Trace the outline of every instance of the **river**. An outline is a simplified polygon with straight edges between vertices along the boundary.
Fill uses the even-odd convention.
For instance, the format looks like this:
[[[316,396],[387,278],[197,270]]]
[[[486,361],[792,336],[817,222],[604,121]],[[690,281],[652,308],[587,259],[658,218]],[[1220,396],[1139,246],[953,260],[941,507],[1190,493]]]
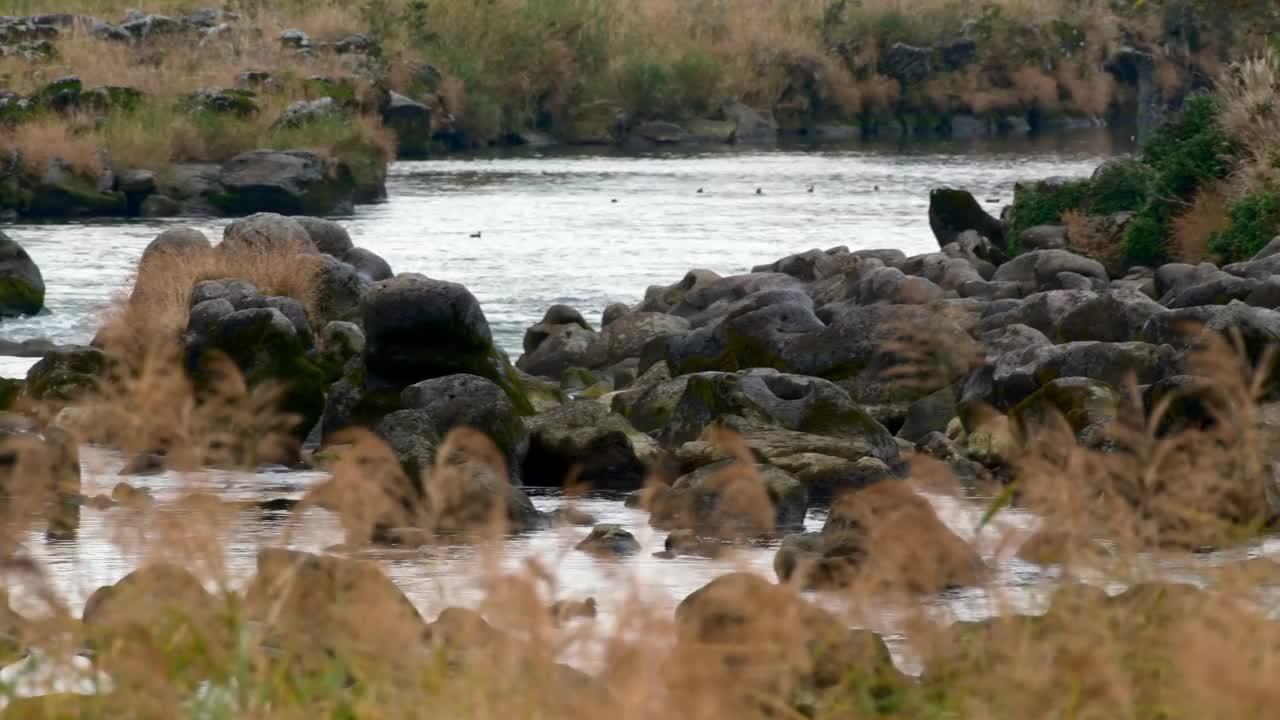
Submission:
[[[969,188],[993,213],[1010,200],[1015,181],[1051,176],[1083,176],[1127,145],[1107,133],[1085,132],[1032,140],[894,147],[861,144],[676,154],[618,155],[582,152],[480,156],[398,163],[391,168],[388,203],[360,208],[344,221],[356,243],[384,256],[395,268],[464,283],[480,299],[500,346],[517,356],[523,332],[552,303],[573,304],[593,321],[610,302],[636,302],[649,284],[670,284],[696,266],[732,274],[812,247],[897,248],[911,255],[937,248],[927,221],[928,190],[941,184]],[[630,559],[608,563],[571,549],[588,530],[562,527],[506,539],[501,566],[514,570],[533,558],[551,571],[559,598],[597,597],[605,625],[638,596],[667,609],[718,574],[745,567],[771,577],[774,547],[761,545],[720,560],[654,558],[664,535],[649,528],[644,513],[626,508],[616,495],[594,495],[578,502],[599,521],[619,523],[635,533],[645,550]],[[187,223],[219,236],[224,219],[13,225],[3,230],[25,246],[45,274],[48,314],[0,323],[0,337],[17,340],[44,336],[61,343],[89,341],[102,308],[128,285],[130,273],[147,242],[162,228]],[[70,604],[78,607],[95,587],[118,580],[157,546],[135,541],[143,520],[127,508],[84,509],[77,539],[57,542],[32,534],[27,551],[47,564],[50,581]],[[1055,571],[1018,560],[999,538],[1005,529],[1024,536],[1034,530],[1036,518],[1013,510],[975,539],[996,578],[991,589],[958,590],[938,597],[937,609],[951,618],[976,619],[1007,606],[1030,612],[1041,606],[1055,578]],[[482,595],[483,557],[473,546],[451,546],[373,554],[428,618],[450,604],[475,605]],[[253,573],[256,549],[285,537],[296,547],[318,551],[342,541],[338,526],[324,511],[314,510],[292,526],[285,511],[241,511],[222,532],[222,549],[211,554],[234,585]],[[184,517],[172,502],[190,492],[213,492],[227,499],[299,498],[322,474],[284,471],[243,474],[212,472],[195,477],[171,474],[128,480],[153,491],[160,507]],[[84,493],[110,493],[124,461],[110,450],[83,449]],[[978,502],[928,494],[945,523],[971,539],[983,508]],[[899,651],[902,631],[888,607],[874,624]],[[534,503],[546,511],[566,502],[557,492],[535,492]],[[1219,556],[1226,559],[1269,551],[1266,542]],[[0,363],[0,373],[20,374],[26,360]],[[825,510],[811,510],[807,525],[820,528]]]

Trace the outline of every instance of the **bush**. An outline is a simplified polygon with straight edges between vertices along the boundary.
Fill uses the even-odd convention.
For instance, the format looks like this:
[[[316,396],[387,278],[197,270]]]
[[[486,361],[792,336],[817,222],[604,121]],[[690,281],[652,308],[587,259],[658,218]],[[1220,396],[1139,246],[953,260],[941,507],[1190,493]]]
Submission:
[[[1064,213],[1083,208],[1089,195],[1089,182],[1084,180],[1068,182],[1044,181],[1016,186],[1012,205],[1010,235],[1015,241],[1025,229],[1041,225],[1054,225],[1061,224]]]
[[[1135,161],[1114,161],[1102,166],[1089,184],[1086,209],[1090,215],[1108,215],[1121,212],[1133,212],[1142,208],[1149,201],[1156,172],[1147,164]]]
[[[667,100],[667,110],[671,117],[690,117],[705,114],[715,105],[721,93],[721,84],[723,73],[720,61],[713,54],[701,49],[692,49],[687,51],[671,65],[672,94]]]
[[[1230,204],[1228,208],[1230,223],[1227,229],[1213,235],[1209,243],[1210,250],[1221,255],[1227,261],[1245,260],[1253,256],[1280,233],[1280,191],[1271,189],[1251,194]]]
[[[1216,99],[1206,93],[1189,97],[1181,115],[1157,131],[1143,152],[1143,160],[1154,172],[1151,197],[1127,231],[1124,244],[1126,262],[1147,264],[1161,262],[1169,257],[1164,239],[1170,236],[1170,223],[1178,213],[1204,185],[1226,178],[1234,165],[1237,149],[1218,124],[1218,105]]]
[[[624,106],[630,115],[643,118],[654,117],[661,115],[668,99],[672,93],[673,80],[671,68],[650,58],[633,58],[625,62],[621,68],[618,82],[620,95]]]

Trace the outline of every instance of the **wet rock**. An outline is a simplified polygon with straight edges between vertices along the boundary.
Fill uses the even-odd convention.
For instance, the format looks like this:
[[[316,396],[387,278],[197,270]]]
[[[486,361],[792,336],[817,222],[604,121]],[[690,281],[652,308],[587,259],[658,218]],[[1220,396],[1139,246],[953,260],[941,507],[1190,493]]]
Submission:
[[[507,360],[494,346],[488,323],[476,298],[464,286],[413,274],[403,274],[374,284],[362,299],[361,314],[367,342],[364,360],[370,386],[401,389],[422,380],[462,373],[477,375],[493,382],[505,391],[519,413],[531,412],[528,399]]]
[[[330,220],[306,216],[296,216],[291,219],[296,222],[305,230],[312,243],[319,252],[341,259],[354,246],[348,231],[340,224]]]
[[[100,349],[86,346],[61,346],[48,353],[27,371],[25,392],[29,398],[41,402],[70,402],[95,389],[106,368],[106,356]]]
[[[350,168],[343,162],[306,150],[281,151],[255,150],[237,156],[223,164],[218,179],[224,191],[211,199],[223,212],[239,215],[256,212],[278,212],[291,215],[321,215],[348,211],[352,208],[357,186]]]
[[[34,315],[43,308],[45,293],[45,284],[40,270],[25,250],[16,242],[0,231],[0,318],[23,315]]]
[[[434,434],[442,438],[455,428],[471,428],[486,434],[503,454],[506,466],[515,484],[519,484],[519,473],[529,445],[529,437],[523,421],[502,389],[486,379],[473,375],[457,374],[420,382],[407,387],[401,394],[401,403],[405,408],[424,411],[432,419]]]
[[[385,260],[367,249],[355,247],[349,250],[343,255],[341,259],[374,282],[391,279],[394,275],[391,268]]]
[[[599,402],[584,399],[573,401],[529,420],[530,445],[524,466],[524,480],[528,485],[553,486],[580,484],[596,489],[630,490],[642,486],[647,470],[642,456],[647,457],[652,451],[653,442],[633,428],[622,418],[612,414]]]
[[[639,551],[641,546],[632,534],[620,526],[612,524],[601,524],[594,527],[589,536],[576,545],[576,549],[593,555],[605,557],[621,557],[633,554]]]
[[[684,599],[675,612],[677,643],[663,670],[674,692],[708,687],[708,681],[726,689],[726,699],[740,696],[741,710],[758,709],[758,697],[796,697],[837,686],[860,697],[890,697],[906,682],[894,666],[883,640],[867,630],[851,630],[838,618],[808,603],[793,588],[775,585],[754,574],[734,573],[717,578]]]
[[[986,573],[986,567],[974,549],[954,533],[940,520],[927,500],[914,492],[908,485],[897,482],[881,482],[859,491],[842,496],[833,504],[831,513],[820,534],[784,543],[775,562],[775,568],[783,581],[798,580],[801,586],[826,589],[843,588],[853,585],[919,593],[934,593],[948,588],[979,583]]]
[[[817,378],[766,371],[747,371],[742,373],[700,373],[685,377],[685,390],[675,407],[664,435],[667,442],[677,444],[699,438],[708,426],[727,416],[734,416],[757,422],[813,434],[864,439],[869,436],[878,437],[887,432],[852,401],[846,392],[833,383]]]
[[[808,494],[803,483],[780,469],[766,465],[744,465],[732,459],[703,467],[680,478],[669,491],[654,499],[650,506],[650,524],[665,529],[688,529],[705,538],[740,539],[770,536],[776,531],[802,527],[808,504]]]

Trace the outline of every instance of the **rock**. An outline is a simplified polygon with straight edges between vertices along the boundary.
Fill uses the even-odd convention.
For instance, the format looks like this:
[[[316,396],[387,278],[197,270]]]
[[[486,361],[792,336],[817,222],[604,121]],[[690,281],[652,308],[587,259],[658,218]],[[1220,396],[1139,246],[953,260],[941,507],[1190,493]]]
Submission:
[[[492,381],[504,390],[519,413],[529,413],[532,409],[517,377],[504,356],[494,346],[488,323],[475,297],[463,285],[430,279],[422,275],[403,274],[374,284],[364,296],[361,307],[362,322],[366,335],[365,365],[368,372],[367,385],[400,389],[422,380],[462,373],[476,375]]]
[[[316,253],[316,247],[306,229],[293,218],[269,212],[262,212],[238,219],[228,224],[223,233],[223,239],[219,246],[220,252],[281,253]]]
[[[665,529],[690,529],[702,538],[743,539],[770,536],[777,530],[802,527],[808,504],[808,492],[800,481],[778,468],[766,465],[744,465],[732,459],[703,467],[680,478],[667,493],[655,498],[650,507],[652,526]]]
[[[16,242],[0,231],[0,318],[24,315],[36,315],[43,307],[45,292],[45,284],[39,269],[25,250]]]
[[[1260,250],[1252,256],[1251,260],[1261,260],[1280,254],[1280,235],[1270,241]]]
[[[1272,309],[1280,308],[1280,277],[1273,276],[1264,280],[1243,300],[1246,304],[1256,307]]]
[[[372,539],[396,541],[406,526],[438,533],[466,533],[499,529],[518,531],[541,525],[541,516],[524,493],[512,484],[494,461],[492,444],[487,438],[480,441],[465,434],[455,435],[446,442],[436,430],[441,423],[424,410],[410,409],[388,413],[373,430],[390,447],[404,473],[385,478],[387,499],[398,506],[386,507],[374,524]],[[440,456],[447,449],[450,455]]]
[[[387,261],[368,250],[356,247],[347,251],[341,259],[346,263],[357,269],[361,274],[375,282],[391,279],[394,275]]]
[[[353,243],[346,229],[339,223],[325,219],[306,216],[296,216],[291,219],[299,224],[306,232],[312,243],[319,252],[341,259],[354,247]]]
[[[671,379],[664,363],[660,363],[635,382],[636,387],[615,394],[611,402],[612,411],[624,417],[639,431],[648,433],[666,427],[687,386],[689,376]],[[649,376],[655,372],[656,381],[650,382]]]
[[[158,259],[163,255],[179,261],[202,256],[213,248],[204,232],[188,227],[179,227],[164,230],[151,241],[143,251],[139,266]]]
[[[1182,347],[1190,345],[1206,323],[1221,311],[1221,306],[1204,306],[1171,310],[1164,310],[1153,314],[1143,326],[1138,337],[1140,341],[1156,344],[1166,344]]]
[[[158,194],[152,194],[143,199],[139,206],[138,213],[141,218],[159,218],[180,215],[182,207],[177,201],[167,196]]]
[[[1064,250],[1068,249],[1067,227],[1060,225],[1044,225],[1027,228],[1019,236],[1019,247],[1024,252],[1039,250]]]
[[[321,363],[327,370],[327,375],[338,372],[353,360],[362,357],[365,347],[365,339],[363,331],[354,322],[332,321],[325,325],[321,332]]]
[[[1224,272],[1218,272],[1196,284],[1181,288],[1163,303],[1168,309],[1175,309],[1211,305],[1225,305],[1234,300],[1245,300],[1261,285],[1259,280],[1237,277]]]
[[[612,303],[604,309],[601,319],[601,328],[606,327],[621,318],[632,312],[632,308],[624,303]]]
[[[888,481],[879,483],[837,499],[819,537],[785,547],[790,557],[775,559],[775,567],[783,581],[797,579],[801,586],[830,589],[853,586],[918,593],[935,593],[948,588],[979,583],[986,573],[986,567],[974,549],[942,523],[927,500],[917,494],[905,483]]]
[[[344,113],[332,97],[324,97],[312,100],[299,100],[288,105],[279,118],[272,124],[272,129],[295,129],[315,123],[335,120],[341,118]]]
[[[435,434],[443,438],[450,430],[466,427],[481,431],[487,435],[504,455],[505,462],[514,484],[519,484],[519,473],[529,445],[529,436],[523,421],[502,389],[486,379],[474,375],[458,374],[423,381],[409,386],[400,394],[404,408],[425,411],[432,420]]]
[[[633,554],[640,551],[640,545],[633,535],[620,526],[612,524],[601,524],[594,527],[589,536],[576,545],[576,549],[598,556],[607,557],[620,557]]]
[[[161,35],[174,34],[182,31],[182,25],[177,21],[166,16],[152,14],[142,16],[130,21],[120,24],[120,29],[132,37],[139,40]]]
[[[529,328],[525,336],[526,353],[517,360],[516,367],[525,372],[547,378],[558,378],[571,368],[585,366],[590,352],[600,338],[595,331],[575,323],[548,325],[545,321]]]
[[[652,286],[646,290],[645,300],[637,310],[645,312],[661,312],[666,313],[681,305],[690,293],[707,287],[721,280],[721,276],[709,270],[691,270],[681,281],[668,287]]]
[[[688,142],[690,138],[686,130],[677,124],[663,121],[647,121],[640,124],[631,129],[630,138],[637,139],[650,143],[659,145],[678,144]]]
[[[732,140],[736,144],[768,144],[776,142],[778,129],[776,121],[771,112],[757,110],[738,102],[730,102],[721,107],[720,115],[734,126]]]
[[[98,383],[106,368],[106,356],[100,349],[86,346],[62,346],[51,351],[29,369],[26,378],[25,392],[29,398],[38,402],[68,403],[97,388]]]
[[[186,109],[190,112],[234,115],[239,117],[247,118],[258,114],[259,110],[253,91],[238,89],[201,88],[188,95],[184,102]]]
[[[1050,381],[1010,411],[1010,418],[1028,437],[1041,429],[1051,431],[1058,429],[1058,423],[1065,422],[1074,434],[1078,435],[1088,426],[1112,420],[1118,415],[1122,396],[1114,389],[1105,383],[1085,377],[1064,377]]]
[[[585,358],[586,366],[593,369],[614,365],[628,359],[638,358],[643,348],[653,341],[687,332],[691,328],[687,319],[665,314],[642,312],[630,313],[610,324],[601,331],[596,341],[592,343]]]
[[[761,423],[772,424],[800,432],[850,438],[884,444],[887,431],[853,402],[845,391],[833,383],[817,378],[766,371],[748,371],[741,373],[699,373],[687,377],[684,392],[676,405],[664,436],[666,442],[676,444],[699,439],[706,427],[729,415]]]
[[[278,212],[291,215],[321,215],[351,210],[357,185],[350,168],[343,162],[306,150],[283,151],[255,150],[237,156],[223,164],[218,178],[225,191],[212,199],[223,212],[237,215],[258,212]]]
[[[897,80],[903,89],[917,85],[925,81],[933,72],[932,63],[933,49],[913,46],[898,41],[881,53],[878,69],[879,73]]]
[[[14,527],[26,527],[33,516],[44,519],[47,536],[52,539],[65,539],[73,536],[79,526],[79,506],[77,501],[81,491],[81,466],[76,437],[56,427],[37,429],[31,421],[16,415],[0,414],[0,457],[4,461],[0,466],[0,510],[6,523]]]
[[[1054,346],[1037,346],[1005,354],[996,362],[993,377],[994,389],[987,402],[1000,410],[1012,407],[1052,380],[1063,377],[1084,377],[1105,383],[1114,388],[1125,389],[1131,381],[1143,386],[1180,373],[1180,354],[1169,345],[1151,345],[1140,342],[1111,343],[1095,342],[1073,342]]]
[[[951,420],[957,413],[955,390],[951,387],[945,387],[911,404],[907,411],[905,421],[896,436],[917,444],[931,433],[944,431]]]
[[[48,161],[43,173],[37,173],[37,180],[20,202],[19,211],[28,216],[43,218],[69,218],[99,216],[123,216],[127,214],[128,204],[125,194],[111,190],[114,180],[109,171],[87,174],[74,168],[60,157],[54,157]]]
[[[993,277],[994,282],[1016,282],[1023,286],[1027,292],[1034,292],[1045,288],[1055,281],[1059,273],[1070,272],[1105,282],[1109,279],[1103,264],[1094,260],[1062,250],[1038,250],[1022,254],[999,267]]]
[[[895,268],[885,267],[870,272],[861,280],[857,302],[862,305],[881,303],[896,305],[921,305],[929,303],[942,297],[943,289],[926,278],[910,276]],[[974,271],[973,277],[965,279],[980,279]]]
[[[244,594],[245,614],[259,622],[292,667],[332,666],[332,657],[346,658],[346,662],[374,663],[374,667],[408,669],[426,666],[428,626],[408,599],[374,562],[328,555],[317,555],[285,549],[269,548],[258,552],[256,573]]]
[[[1114,289],[1083,302],[1068,310],[1062,315],[1057,323],[1055,336],[1062,342],[1085,341],[1124,342],[1138,339],[1143,327],[1152,316],[1163,311],[1161,305],[1138,291]]]
[[[627,490],[638,488],[643,484],[647,470],[640,456],[648,454],[653,441],[639,433],[622,418],[612,414],[598,402],[586,399],[573,401],[529,420],[530,446],[525,462],[523,476],[526,484],[540,486],[559,486],[567,484],[580,484],[596,489]]]
[[[1219,271],[1217,267],[1209,263],[1203,263],[1194,266],[1181,263],[1169,263],[1156,269],[1154,275],[1156,296],[1163,304],[1171,300],[1183,290],[1209,280],[1218,275]]]
[[[277,37],[282,46],[288,48],[297,49],[308,48],[311,44],[311,40],[308,34],[301,30],[297,29],[287,29]]]
[[[225,297],[219,297],[198,302],[191,307],[188,316],[187,334],[207,339],[212,338],[216,334],[218,326],[222,319],[236,311],[235,307],[230,300]]]
[[[170,680],[192,689],[220,662],[228,660],[233,649],[234,639],[222,619],[227,610],[225,603],[208,592],[198,579],[182,568],[168,564],[150,564],[130,573],[113,585],[98,588],[84,604],[83,621],[88,644],[125,676],[116,681],[137,682],[149,672],[159,671],[158,662],[149,654],[157,647],[184,654],[188,659]]]
[[[976,199],[968,191],[946,188],[939,188],[931,191],[929,213],[930,226],[940,247],[956,241],[960,233],[969,230],[977,231],[979,235],[986,237],[1003,253],[1008,253],[1004,225],[981,208]]]
[[[417,158],[426,156],[432,145],[432,115],[429,107],[392,91],[390,95],[390,102],[383,112],[383,124],[395,133],[398,143],[398,157],[403,158]]]
[[[789,702],[814,691],[831,689],[857,697],[891,698],[907,682],[894,667],[884,642],[868,630],[849,630],[846,622],[808,603],[792,588],[773,584],[754,574],[733,573],[716,578],[684,599],[675,611],[677,643],[665,666],[667,681],[673,692],[691,691],[704,692],[710,687],[724,688],[726,695],[717,702],[737,699],[739,710],[759,709],[760,697],[777,697]]]
[[[887,431],[869,432],[860,437],[848,436],[836,438],[759,425],[726,417],[725,427],[740,434],[742,442],[760,462],[776,466],[801,480],[811,496],[831,496],[848,489],[859,488],[888,474],[890,467],[899,463],[898,445]],[[689,472],[707,465],[734,457],[733,449],[700,440],[685,443],[678,448],[676,458],[681,468]]]
[[[310,266],[314,268],[314,290],[313,305],[318,323],[337,320],[358,320],[362,299],[372,286],[374,282],[350,265],[329,255],[314,255],[299,263],[301,269]]]

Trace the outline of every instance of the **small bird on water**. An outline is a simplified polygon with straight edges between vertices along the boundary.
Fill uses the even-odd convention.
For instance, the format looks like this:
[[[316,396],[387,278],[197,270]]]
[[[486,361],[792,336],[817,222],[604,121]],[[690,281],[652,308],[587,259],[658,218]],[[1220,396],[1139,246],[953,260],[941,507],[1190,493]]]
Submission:
[[[481,231],[477,231],[475,232],[470,234],[469,237],[477,239],[482,237],[482,233]]]
[[[702,194],[704,191],[704,189],[700,187],[697,191],[697,194]]]
[[[762,188],[757,188],[755,194],[758,195],[763,195],[763,193]]]
[[[807,192],[811,194],[814,193],[815,187],[814,185],[810,185]]]

